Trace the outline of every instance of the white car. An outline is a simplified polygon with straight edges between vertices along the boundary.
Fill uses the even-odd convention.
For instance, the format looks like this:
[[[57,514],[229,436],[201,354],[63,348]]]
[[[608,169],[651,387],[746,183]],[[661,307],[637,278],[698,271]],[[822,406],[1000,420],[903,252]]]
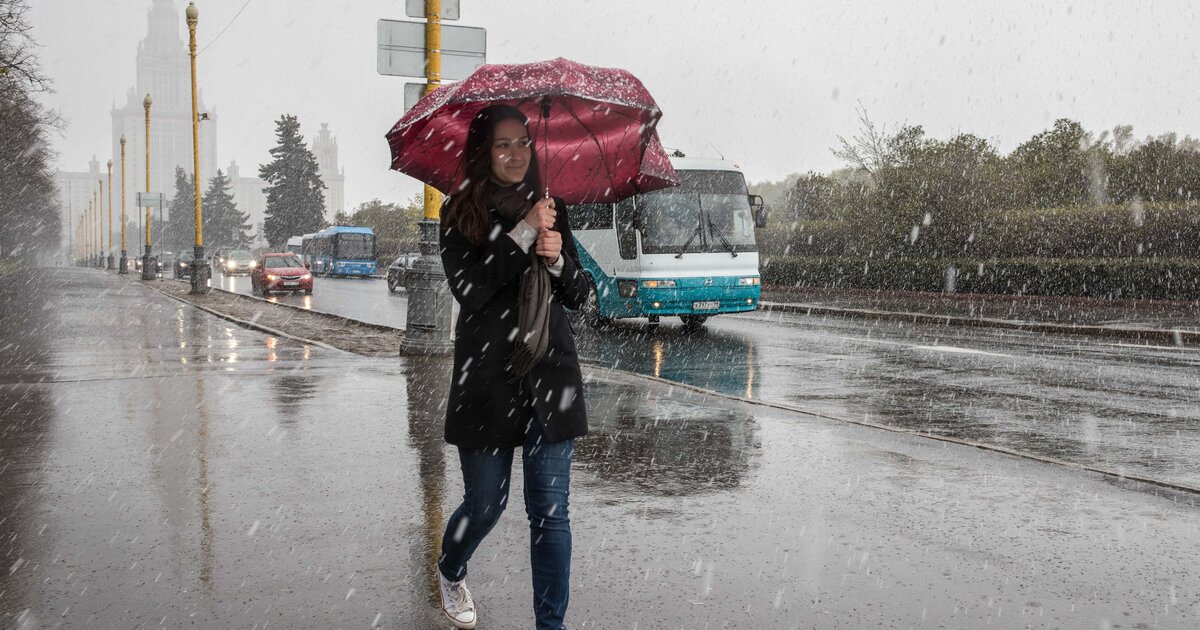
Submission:
[[[393,263],[387,268],[387,284],[390,292],[395,292],[400,288],[404,287],[406,283],[406,277],[420,257],[421,253],[407,253],[397,257]]]

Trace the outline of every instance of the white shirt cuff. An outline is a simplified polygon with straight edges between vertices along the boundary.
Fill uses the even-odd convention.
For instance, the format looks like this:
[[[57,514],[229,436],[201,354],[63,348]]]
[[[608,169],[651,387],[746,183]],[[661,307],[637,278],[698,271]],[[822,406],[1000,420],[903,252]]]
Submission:
[[[515,227],[506,234],[522,249],[527,253],[536,240],[537,234],[536,230],[523,221],[518,221]]]
[[[562,272],[564,268],[564,261],[563,257],[560,252],[560,254],[557,261],[552,265],[548,265],[547,268],[550,274],[555,277],[561,277]]]

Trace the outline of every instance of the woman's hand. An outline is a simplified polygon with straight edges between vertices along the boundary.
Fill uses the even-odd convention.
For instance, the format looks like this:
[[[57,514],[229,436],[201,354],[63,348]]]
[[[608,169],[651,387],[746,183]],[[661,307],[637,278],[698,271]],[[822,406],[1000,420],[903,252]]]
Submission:
[[[536,202],[523,219],[525,223],[536,230],[540,234],[545,231],[553,228],[556,218],[556,210],[554,206],[554,202],[552,198],[544,198]]]
[[[545,264],[552,265],[556,263],[561,255],[562,243],[562,237],[559,232],[552,230],[548,230],[539,233],[535,245],[535,250],[536,254],[542,257]]]

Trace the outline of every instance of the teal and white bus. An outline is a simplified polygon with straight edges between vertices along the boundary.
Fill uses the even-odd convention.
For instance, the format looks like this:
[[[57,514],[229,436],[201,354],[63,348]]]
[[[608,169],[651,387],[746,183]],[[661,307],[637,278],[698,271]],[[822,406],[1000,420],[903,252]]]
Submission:
[[[764,226],[766,218],[760,197],[748,194],[745,178],[737,166],[726,160],[672,157],[672,164],[682,181],[679,186],[641,194],[613,203],[568,205],[568,216],[584,268],[594,288],[583,314],[594,323],[606,323],[615,319],[644,317],[656,324],[662,316],[679,316],[686,326],[700,326],[713,315],[756,310],[760,296],[759,260],[755,239],[755,228]]]

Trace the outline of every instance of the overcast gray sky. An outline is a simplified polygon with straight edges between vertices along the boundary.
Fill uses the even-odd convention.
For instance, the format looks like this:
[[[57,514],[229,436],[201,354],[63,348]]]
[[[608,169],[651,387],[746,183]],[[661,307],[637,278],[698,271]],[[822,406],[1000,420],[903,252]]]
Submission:
[[[777,180],[792,172],[827,171],[843,165],[829,153],[839,136],[857,131],[856,105],[861,102],[875,122],[920,124],[935,138],[967,131],[987,138],[1005,152],[1062,117],[1075,118],[1094,131],[1131,123],[1138,137],[1170,131],[1200,137],[1200,36],[1194,2],[938,2],[672,1],[618,0],[590,1],[461,0],[461,25],[487,28],[489,63],[517,63],[563,56],[588,64],[627,68],[643,81],[665,112],[659,130],[664,144],[694,155],[716,155],[714,148],[741,165],[750,181]],[[219,112],[218,164],[236,158],[246,174],[266,160],[274,139],[274,119],[285,112],[298,115],[307,140],[327,121],[339,141],[348,208],[374,197],[400,202],[421,189],[415,181],[387,170],[389,155],[383,135],[402,114],[404,79],[376,74],[376,20],[405,18],[402,0],[199,0],[201,49],[229,27],[199,58],[199,74],[205,103]],[[46,100],[70,121],[64,137],[55,142],[63,170],[84,170],[92,154],[108,160],[109,109],[134,83],[136,45],[145,35],[150,0],[32,0],[32,18],[45,67],[57,91]]]

